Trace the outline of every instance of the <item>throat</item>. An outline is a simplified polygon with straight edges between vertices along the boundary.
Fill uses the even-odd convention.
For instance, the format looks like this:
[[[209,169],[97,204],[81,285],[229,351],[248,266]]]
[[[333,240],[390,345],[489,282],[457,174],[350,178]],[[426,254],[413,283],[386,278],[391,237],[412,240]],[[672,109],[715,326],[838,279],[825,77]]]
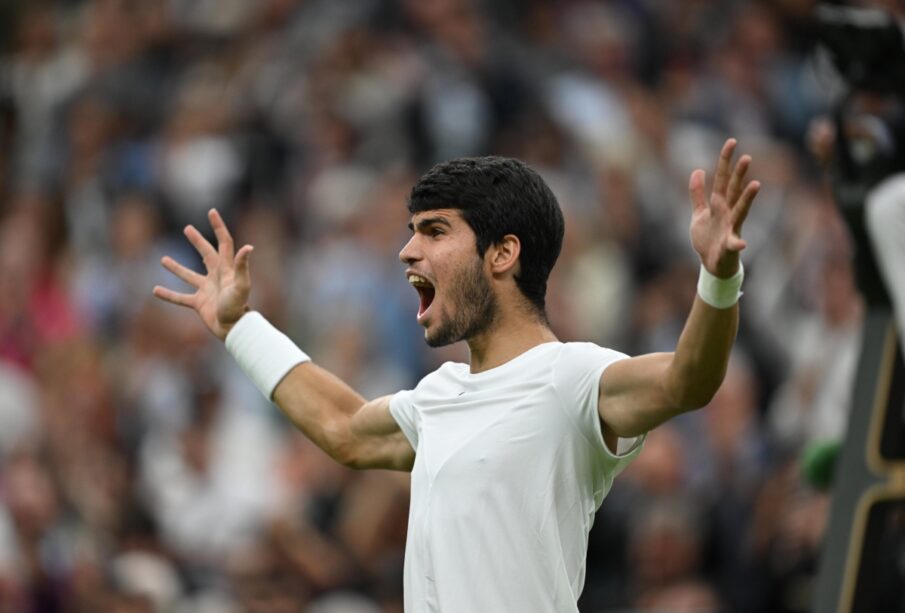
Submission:
[[[474,374],[497,367],[509,361],[540,344],[555,342],[559,340],[549,327],[544,322],[536,321],[523,321],[513,322],[500,317],[483,333],[467,339],[470,356],[470,372]]]

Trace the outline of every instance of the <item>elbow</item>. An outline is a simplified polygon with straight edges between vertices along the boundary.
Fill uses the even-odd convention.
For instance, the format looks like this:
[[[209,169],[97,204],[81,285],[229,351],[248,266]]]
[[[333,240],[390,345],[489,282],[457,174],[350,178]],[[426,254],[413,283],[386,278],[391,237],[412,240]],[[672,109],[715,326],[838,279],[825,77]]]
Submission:
[[[722,377],[719,381],[713,382],[696,382],[686,377],[685,379],[672,386],[669,395],[670,403],[675,409],[677,414],[688,412],[702,408],[711,402],[719,389],[722,382]]]
[[[362,470],[370,468],[371,466],[357,450],[349,450],[351,451],[346,451],[339,457],[335,459],[345,467],[354,470]]]
[[[357,442],[355,438],[350,431],[346,424],[335,424],[331,427],[325,428],[326,440],[329,444],[323,447],[323,448],[334,461],[348,468],[357,469],[363,468],[361,456]]]
[[[347,448],[346,446],[340,446],[330,450],[330,455],[333,460],[345,467],[353,469],[361,468],[359,459],[354,449]]]
[[[351,437],[347,437],[334,446],[331,450],[330,455],[336,462],[347,468],[356,470],[360,470],[370,467],[361,451],[360,446]]]
[[[688,361],[688,359],[680,359],[674,354],[673,359],[668,368],[668,373],[664,380],[666,387],[666,395],[677,414],[697,410],[711,403],[721,386],[726,376],[728,368],[728,360],[722,363],[711,363],[700,360]]]
[[[714,389],[699,389],[685,390],[675,399],[674,404],[679,413],[688,412],[702,408],[710,403],[714,397],[718,388]]]

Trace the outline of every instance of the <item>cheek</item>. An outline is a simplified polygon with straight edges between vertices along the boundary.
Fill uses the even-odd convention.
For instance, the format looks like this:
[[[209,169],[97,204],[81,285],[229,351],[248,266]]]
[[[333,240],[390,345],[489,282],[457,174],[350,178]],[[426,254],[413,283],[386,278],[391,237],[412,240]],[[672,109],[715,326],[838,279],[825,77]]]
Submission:
[[[437,281],[438,289],[437,296],[454,297],[461,294],[462,284],[468,282],[474,282],[474,275],[483,274],[484,260],[478,256],[473,238],[465,239],[451,238],[434,243],[430,255],[431,269]]]
[[[444,246],[435,251],[432,258],[432,269],[441,291],[445,292],[455,285],[461,274],[464,265],[461,252]]]

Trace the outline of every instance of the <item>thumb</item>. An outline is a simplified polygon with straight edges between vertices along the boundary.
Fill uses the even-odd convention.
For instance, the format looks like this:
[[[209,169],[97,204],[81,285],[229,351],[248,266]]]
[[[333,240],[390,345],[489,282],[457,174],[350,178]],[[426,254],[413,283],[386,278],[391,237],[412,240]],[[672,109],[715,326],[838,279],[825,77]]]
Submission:
[[[250,273],[250,255],[254,248],[252,245],[244,245],[237,253],[234,259],[235,274],[237,282],[243,287],[250,287],[251,282]]]
[[[745,240],[733,233],[727,240],[726,246],[729,251],[735,252],[739,252],[746,248],[747,244]]]

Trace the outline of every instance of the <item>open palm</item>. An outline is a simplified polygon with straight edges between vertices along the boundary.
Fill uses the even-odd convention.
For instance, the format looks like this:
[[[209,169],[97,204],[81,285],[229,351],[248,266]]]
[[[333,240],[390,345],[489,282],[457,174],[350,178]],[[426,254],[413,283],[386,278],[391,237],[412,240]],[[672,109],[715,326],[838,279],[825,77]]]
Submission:
[[[209,219],[217,238],[217,250],[206,240],[196,228],[190,225],[185,228],[185,235],[201,256],[207,273],[203,275],[189,269],[167,256],[161,259],[162,266],[197,290],[191,294],[180,293],[161,286],[154,286],[153,293],[156,297],[174,304],[191,308],[197,312],[206,326],[223,341],[230,329],[247,310],[247,302],[251,288],[249,257],[253,247],[245,245],[235,254],[233,240],[220,214],[213,208],[209,213]]]
[[[760,187],[757,181],[744,182],[751,160],[751,156],[743,155],[732,169],[732,158],[737,142],[733,139],[728,139],[722,148],[717,166],[712,190],[709,200],[705,195],[705,172],[699,169],[690,174],[689,189],[693,210],[690,231],[692,246],[699,255],[704,266],[712,274],[721,278],[733,277],[739,266],[739,253],[747,245],[741,237],[741,229],[753,201]]]

